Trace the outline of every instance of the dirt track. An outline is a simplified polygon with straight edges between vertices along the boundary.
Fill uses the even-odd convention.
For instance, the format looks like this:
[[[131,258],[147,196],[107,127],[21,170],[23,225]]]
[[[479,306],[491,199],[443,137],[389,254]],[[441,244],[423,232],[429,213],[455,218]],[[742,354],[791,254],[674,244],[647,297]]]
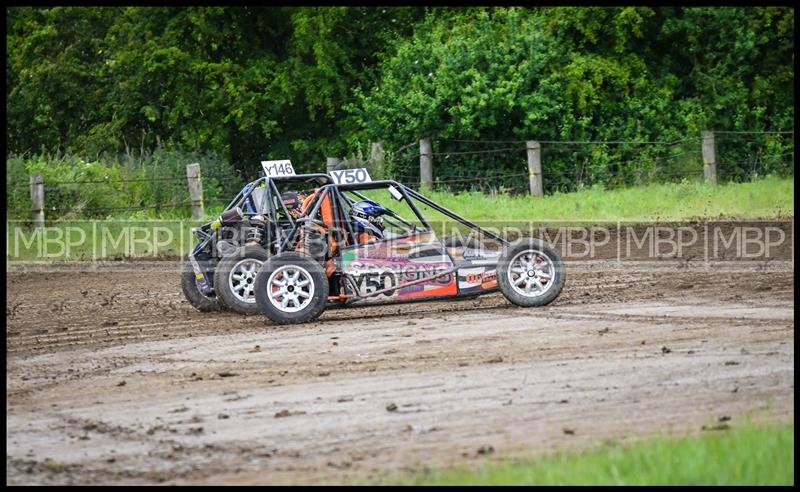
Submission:
[[[270,326],[264,318],[222,314],[204,315],[193,310],[181,297],[176,265],[90,272],[9,273],[7,280],[7,483],[260,483],[361,481],[421,467],[539,453],[662,432],[694,433],[728,415],[734,427],[751,414],[756,419],[792,421],[794,391],[793,268],[759,265],[731,270],[669,266],[620,270],[614,263],[595,262],[571,266],[562,296],[549,307],[529,310],[513,307],[499,294],[459,302],[415,304],[327,311],[317,323],[287,327]]]

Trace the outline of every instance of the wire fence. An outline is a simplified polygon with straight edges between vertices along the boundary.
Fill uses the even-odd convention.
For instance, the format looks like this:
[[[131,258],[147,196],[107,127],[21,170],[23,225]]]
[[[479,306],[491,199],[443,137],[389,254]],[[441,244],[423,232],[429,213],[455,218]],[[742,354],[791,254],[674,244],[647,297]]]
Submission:
[[[570,192],[596,186],[608,189],[649,184],[704,180],[703,137],[658,141],[577,141],[539,140],[544,193]],[[44,192],[49,197],[44,208],[51,218],[110,214],[145,211],[188,215],[191,205],[186,175],[167,173],[148,177],[89,179],[44,180]],[[476,140],[464,139],[437,139],[432,141],[433,187],[439,190],[518,194],[529,194],[528,141],[497,139]],[[794,131],[715,131],[716,174],[718,182],[740,182],[758,179],[769,175],[794,176]],[[419,142],[413,142],[387,154],[386,177],[416,188],[421,187]],[[227,204],[243,183],[243,179],[229,174],[201,171],[201,179],[212,187],[204,191],[204,204],[210,208]],[[101,206],[108,200],[93,200],[92,196],[118,193],[125,186],[138,186],[161,190],[135,203],[110,203],[114,206]],[[27,194],[28,182],[7,183],[7,191]]]
[[[793,176],[794,164],[794,145],[793,133],[789,132],[764,133],[724,132],[715,132],[715,141],[718,158],[718,174],[722,180],[727,181],[741,182],[760,178],[768,175]]]
[[[539,140],[544,194],[576,191],[587,187],[598,186],[609,189],[649,184],[688,181],[702,181],[704,177],[703,136],[672,140],[610,141],[584,140]],[[451,191],[479,191],[487,193],[521,194],[530,192],[527,141],[506,139],[471,140],[467,139],[433,139],[432,143],[433,173],[433,188]],[[793,176],[794,162],[793,131],[722,132],[715,132],[716,179],[720,182],[739,182],[757,179],[768,175]],[[394,153],[387,177],[415,187],[420,186],[419,150],[406,145],[401,152]]]
[[[148,178],[137,178],[129,179],[125,178],[119,179],[109,178],[101,180],[86,180],[60,181],[50,182],[50,184],[55,186],[85,184],[105,184],[128,183],[136,183],[141,182],[145,183],[158,182],[187,182],[187,175],[183,175],[181,176],[164,176]],[[203,174],[202,178],[212,178],[216,179],[227,178],[230,176],[225,176],[210,174]]]
[[[137,178],[74,179],[61,180],[44,179],[43,188],[45,197],[43,211],[48,217],[48,221],[61,219],[100,217],[117,215],[124,212],[153,212],[157,216],[168,214],[174,216],[189,215],[192,204],[188,187],[188,179],[185,174]],[[202,174],[200,179],[206,183],[206,192],[210,195],[201,200],[207,208],[215,208],[220,205],[227,205],[232,197],[241,187],[241,183],[228,183],[218,186],[209,186],[230,180],[232,176],[213,173]],[[12,184],[7,181],[7,195],[16,193],[28,196],[30,185],[28,181],[18,180]],[[129,200],[134,193],[130,190],[130,186],[136,186],[149,190],[145,197],[140,200],[133,200],[136,204],[121,204],[117,202]],[[31,207],[30,199],[26,198],[27,204],[22,214],[16,214],[26,218]],[[120,206],[107,206],[102,204],[116,204]],[[117,200],[113,195],[120,195]]]

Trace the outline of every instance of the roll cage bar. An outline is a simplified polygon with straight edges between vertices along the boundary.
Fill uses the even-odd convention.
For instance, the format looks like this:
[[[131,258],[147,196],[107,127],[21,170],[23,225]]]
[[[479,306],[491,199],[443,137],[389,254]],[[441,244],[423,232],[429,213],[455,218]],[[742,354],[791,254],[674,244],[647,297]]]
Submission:
[[[316,219],[325,197],[330,196],[335,221],[344,223],[350,244],[356,244],[356,236],[349,221],[344,218],[343,202],[350,205],[354,202],[343,194],[350,191],[361,199],[368,199],[358,191],[393,187],[399,191],[424,227],[423,231],[431,231],[432,227],[415,203],[415,199],[448,217],[504,245],[509,244],[505,239],[486,230],[467,219],[436,203],[412,189],[394,180],[383,180],[353,184],[336,184],[330,174],[320,173],[281,177],[261,177],[247,184],[223,210],[227,211],[244,205],[263,184],[267,192],[262,198],[262,204],[256,204],[256,210],[267,216],[271,222],[277,223],[278,207],[282,210],[292,229],[284,238],[278,238],[279,246],[277,252],[287,251],[291,239],[295,239],[300,223],[311,221],[322,222]],[[295,220],[291,215],[281,199],[276,183],[305,183],[319,186],[318,190],[304,215]],[[408,225],[410,224],[401,217],[395,214],[393,216]],[[279,229],[275,232],[280,235]]]
[[[346,244],[354,245],[358,243],[350,221],[345,216],[343,204],[352,205],[353,201],[343,193],[351,192],[361,199],[368,199],[358,191],[393,187],[400,193],[424,227],[423,232],[434,230],[414,202],[416,200],[481,234],[499,242],[504,246],[509,244],[506,240],[425,197],[414,190],[393,180],[383,180],[357,184],[335,184],[331,175],[319,173],[282,177],[262,177],[250,183],[242,189],[223,211],[229,210],[247,203],[255,191],[263,186],[266,190],[261,204],[254,204],[257,213],[265,214],[274,225],[278,224],[277,209],[279,205],[292,229],[282,239],[284,228],[275,226],[273,229],[276,236],[277,249],[276,254],[292,249],[296,243],[301,225],[310,222],[327,226],[318,217],[325,198],[330,196],[334,222],[333,232],[344,231],[347,236]],[[305,212],[297,219],[293,218],[281,199],[276,183],[299,183],[314,184],[319,186]],[[195,257],[214,237],[208,230],[210,223],[193,230],[201,240],[188,256],[194,270],[199,275],[203,270]],[[430,280],[455,272],[456,268],[401,285],[402,287]],[[378,295],[401,286],[395,286],[390,289],[379,290],[367,296],[357,295],[346,302],[352,302],[362,298]],[[416,224],[411,224],[397,214],[392,215],[415,230]],[[200,288],[205,293],[210,292],[210,286],[206,280]],[[359,290],[348,279],[354,291]],[[344,228],[336,227],[343,222]]]
[[[319,174],[309,174],[281,177],[261,177],[254,181],[246,185],[228,205],[223,211],[226,211],[246,203],[256,189],[260,188],[263,182],[268,191],[265,200],[271,200],[275,197],[279,198],[280,194],[277,188],[276,182],[282,183],[299,183],[314,184],[318,186],[323,186],[334,182],[333,178],[327,174],[317,173]],[[268,207],[269,201],[262,203],[263,209],[267,209],[269,218],[274,221],[276,220],[276,212],[275,207]],[[278,200],[283,211],[291,219],[291,217],[282,201]]]
[[[366,183],[350,184],[338,184],[332,183],[321,186],[303,214],[293,222],[291,230],[280,243],[276,253],[290,250],[296,243],[298,232],[302,224],[310,222],[326,226],[321,220],[317,219],[322,205],[326,197],[330,197],[334,221],[334,227],[336,231],[341,230],[346,233],[349,244],[357,244],[356,237],[351,224],[344,216],[343,203],[352,204],[352,202],[343,192],[352,192],[361,199],[367,198],[357,191],[387,188],[391,186],[398,190],[401,194],[424,227],[423,231],[429,231],[434,230],[414,202],[416,200],[486,236],[499,242],[504,245],[509,244],[505,239],[485,229],[427,198],[410,188],[393,180],[380,180]],[[395,217],[408,224],[403,218],[394,214]],[[339,222],[343,222],[345,227],[337,227]]]
[[[261,177],[247,184],[223,210],[223,212],[247,204],[247,200],[251,198],[255,190],[259,189],[263,184],[267,192],[262,198],[262,203],[254,204],[257,212],[264,212],[272,223],[276,225],[278,221],[276,209],[279,205],[290,225],[294,227],[294,220],[281,199],[276,183],[300,183],[313,184],[317,186],[324,186],[335,182],[330,175],[322,173],[307,174],[281,177]],[[207,231],[210,222],[194,231],[202,241],[194,247],[190,256],[191,261],[195,253],[203,249],[212,239],[212,234]],[[281,229],[277,226],[275,232],[280,242]]]

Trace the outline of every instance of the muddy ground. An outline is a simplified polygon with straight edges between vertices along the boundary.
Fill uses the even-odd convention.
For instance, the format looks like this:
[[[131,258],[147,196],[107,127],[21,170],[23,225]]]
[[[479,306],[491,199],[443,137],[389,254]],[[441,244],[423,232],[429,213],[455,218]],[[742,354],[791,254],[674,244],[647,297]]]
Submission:
[[[722,432],[750,420],[793,421],[794,367],[793,268],[792,263],[689,267],[685,264],[634,265],[593,261],[568,263],[568,279],[562,295],[551,306],[535,309],[516,308],[498,294],[472,300],[329,310],[317,322],[289,327],[271,325],[265,318],[195,312],[183,299],[175,263],[95,265],[83,272],[73,267],[55,271],[10,271],[7,277],[7,482],[13,484],[184,483],[362,483],[428,467],[518,457],[635,439],[656,433]]]

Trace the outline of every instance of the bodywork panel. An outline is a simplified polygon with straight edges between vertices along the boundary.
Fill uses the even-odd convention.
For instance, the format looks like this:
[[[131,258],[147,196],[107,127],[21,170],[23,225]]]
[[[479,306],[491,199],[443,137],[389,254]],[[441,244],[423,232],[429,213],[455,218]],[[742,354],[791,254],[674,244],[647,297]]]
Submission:
[[[364,298],[364,301],[381,301],[453,296],[458,294],[457,275],[453,273],[435,276],[454,268],[454,264],[443,245],[432,231],[426,231],[417,234],[395,239],[370,243],[363,245],[342,249],[337,268],[352,278],[360,296],[367,296],[378,290],[399,286],[401,287],[376,296]],[[427,278],[431,280],[402,287],[403,284],[421,280]]]

